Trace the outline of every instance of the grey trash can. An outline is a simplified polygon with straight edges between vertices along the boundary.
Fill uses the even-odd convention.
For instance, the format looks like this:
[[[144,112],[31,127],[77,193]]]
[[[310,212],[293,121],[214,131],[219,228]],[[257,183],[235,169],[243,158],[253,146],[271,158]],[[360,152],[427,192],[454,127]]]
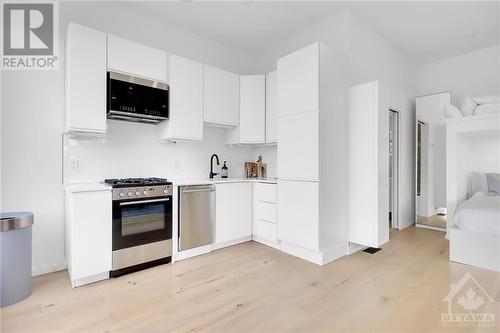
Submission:
[[[4,307],[18,302],[27,297],[31,294],[32,284],[31,270],[32,262],[32,236],[33,214],[30,212],[18,212],[16,213],[0,213],[0,307]]]

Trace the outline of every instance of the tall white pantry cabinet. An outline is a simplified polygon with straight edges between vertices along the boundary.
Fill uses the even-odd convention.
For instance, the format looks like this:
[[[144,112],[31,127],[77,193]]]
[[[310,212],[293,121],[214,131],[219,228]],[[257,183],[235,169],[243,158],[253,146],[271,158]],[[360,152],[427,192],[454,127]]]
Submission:
[[[349,242],[377,248],[389,241],[389,129],[390,95],[389,89],[378,81],[374,81],[350,87],[349,99]]]
[[[323,44],[317,42],[277,60],[278,124],[278,149],[277,154],[278,192],[277,196],[278,208],[278,237],[281,241],[281,250],[321,265],[332,261],[346,254],[346,240],[336,236],[341,232],[339,225],[328,216],[330,211],[325,200],[334,188],[334,183],[328,175],[330,159],[321,158],[328,150],[332,140],[329,136],[332,131],[328,127],[333,109],[335,95],[327,92],[330,83],[326,80],[334,74],[328,56],[328,48]]]

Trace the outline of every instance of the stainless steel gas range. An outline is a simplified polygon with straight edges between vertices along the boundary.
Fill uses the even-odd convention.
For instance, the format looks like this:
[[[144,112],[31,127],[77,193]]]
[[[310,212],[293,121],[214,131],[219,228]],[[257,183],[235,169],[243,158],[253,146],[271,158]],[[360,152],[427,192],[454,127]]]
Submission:
[[[129,178],[125,179],[106,179],[105,183],[112,186],[112,213],[113,217],[112,228],[112,269],[110,276],[115,277],[135,271],[161,264],[170,263],[172,252],[172,183],[160,178]]]

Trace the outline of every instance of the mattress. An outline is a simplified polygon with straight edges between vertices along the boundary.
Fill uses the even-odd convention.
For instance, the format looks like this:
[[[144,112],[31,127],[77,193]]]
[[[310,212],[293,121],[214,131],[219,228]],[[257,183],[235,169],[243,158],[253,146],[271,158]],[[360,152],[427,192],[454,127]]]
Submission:
[[[455,213],[455,223],[458,229],[467,230],[496,235],[500,235],[500,196],[491,196],[479,191],[475,193],[472,197],[459,205]]]

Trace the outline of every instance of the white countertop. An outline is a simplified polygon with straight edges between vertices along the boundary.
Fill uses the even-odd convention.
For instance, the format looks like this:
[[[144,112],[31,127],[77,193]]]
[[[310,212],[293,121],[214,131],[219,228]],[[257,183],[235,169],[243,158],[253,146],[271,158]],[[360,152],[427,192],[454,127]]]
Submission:
[[[228,178],[224,179],[220,178],[216,178],[214,179],[171,179],[172,183],[176,186],[196,185],[209,184],[231,183],[244,182],[255,182],[268,183],[277,184],[277,178],[263,179],[258,179],[236,178]]]
[[[76,183],[74,184],[65,184],[63,185],[65,190],[72,193],[78,192],[95,191],[111,190],[113,188],[103,183]]]

